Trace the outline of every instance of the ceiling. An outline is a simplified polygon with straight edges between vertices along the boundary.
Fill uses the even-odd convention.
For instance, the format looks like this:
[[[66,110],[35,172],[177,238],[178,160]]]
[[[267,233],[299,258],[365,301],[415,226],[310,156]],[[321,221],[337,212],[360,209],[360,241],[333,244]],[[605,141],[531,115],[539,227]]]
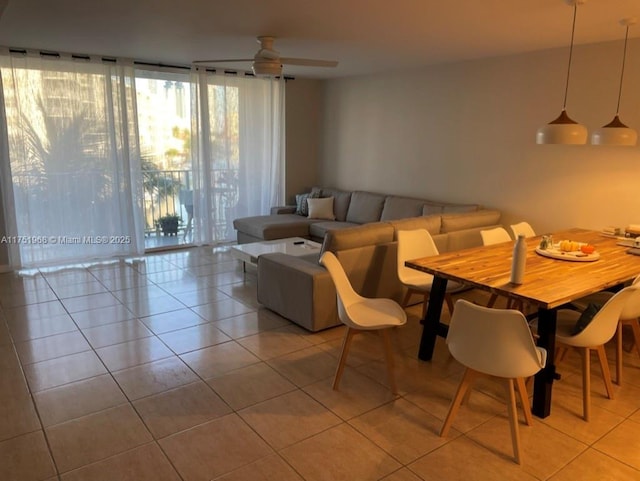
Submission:
[[[338,68],[317,68],[285,66],[284,74],[312,78],[333,78],[415,68],[419,66],[568,46],[573,10],[562,0],[321,0],[0,0],[0,46],[130,58],[156,63],[186,65],[197,59],[234,58],[251,58],[258,49],[255,36],[272,35],[278,37],[275,46],[282,56],[312,58],[340,61]],[[640,16],[640,0],[590,0],[578,8],[576,43],[581,44],[622,39],[625,31],[618,23],[623,17]],[[233,63],[226,66],[241,70],[250,70],[250,63]],[[640,37],[640,24],[629,32],[631,37]]]

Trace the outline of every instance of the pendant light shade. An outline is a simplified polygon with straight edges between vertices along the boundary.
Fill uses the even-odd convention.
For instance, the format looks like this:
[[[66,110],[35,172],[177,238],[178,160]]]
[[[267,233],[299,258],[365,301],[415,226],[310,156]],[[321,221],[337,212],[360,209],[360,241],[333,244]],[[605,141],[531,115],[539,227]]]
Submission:
[[[565,144],[569,145],[586,144],[588,136],[586,127],[576,122],[569,117],[566,112],[567,97],[572,58],[574,39],[577,10],[577,6],[584,3],[586,0],[564,0],[567,4],[574,7],[574,11],[568,64],[563,105],[562,110],[559,116],[548,124],[538,129],[536,136],[536,144]]]
[[[620,121],[619,117],[617,114],[610,123],[596,130],[592,133],[591,142],[594,145],[625,146],[636,146],[638,135],[635,129],[630,128]]]
[[[576,122],[569,118],[564,108],[559,116],[548,124],[538,129],[536,139],[536,144],[558,144],[575,145],[586,144],[588,136],[588,132],[585,126]]]
[[[592,133],[591,142],[594,145],[623,146],[635,146],[637,142],[637,132],[620,121],[619,116],[619,111],[623,82],[625,66],[629,27],[637,22],[635,18],[628,18],[620,21],[621,25],[626,26],[626,30],[622,64],[616,113],[612,121],[606,125],[596,130]]]

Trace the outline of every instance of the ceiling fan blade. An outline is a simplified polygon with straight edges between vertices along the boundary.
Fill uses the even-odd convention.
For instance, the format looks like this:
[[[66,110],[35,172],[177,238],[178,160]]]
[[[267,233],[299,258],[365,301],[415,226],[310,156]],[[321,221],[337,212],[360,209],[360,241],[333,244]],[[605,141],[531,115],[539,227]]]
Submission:
[[[299,58],[291,58],[281,57],[279,61],[283,64],[294,65],[306,66],[329,67],[335,67],[338,65],[338,61],[320,60],[309,59]]]
[[[197,60],[192,62],[192,63],[197,64],[220,63],[241,62],[253,62],[255,58],[250,58],[248,59],[234,59],[212,60]]]

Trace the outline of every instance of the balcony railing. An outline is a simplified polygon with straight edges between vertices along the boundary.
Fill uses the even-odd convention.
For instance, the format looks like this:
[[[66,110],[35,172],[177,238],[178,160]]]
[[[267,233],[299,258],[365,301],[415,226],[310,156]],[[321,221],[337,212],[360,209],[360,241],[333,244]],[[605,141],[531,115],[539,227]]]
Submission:
[[[193,187],[192,172],[188,170],[143,170],[145,193],[144,205],[145,229],[145,236],[164,236],[161,225],[161,218],[168,216],[179,216],[178,232],[186,237],[192,228],[193,206]],[[214,169],[211,174],[212,178],[212,200],[213,210],[212,215],[215,232],[215,238],[219,240],[229,240],[232,232],[232,220],[229,216],[229,209],[236,205],[238,198],[237,169]]]
[[[103,171],[93,170],[70,171],[45,173],[17,172],[13,174],[13,191],[17,206],[16,221],[21,231],[33,236],[83,236],[104,235],[110,233],[108,224],[95,221],[113,215],[112,178]],[[143,170],[144,202],[144,231],[147,247],[173,246],[192,242],[193,238],[188,235],[193,227],[189,222],[193,215],[193,173],[189,170]],[[203,213],[208,217],[215,241],[224,241],[233,239],[233,209],[238,201],[238,169],[215,169],[211,172],[210,211]],[[168,215],[178,216],[180,220],[176,235],[164,235],[160,226],[160,219]]]

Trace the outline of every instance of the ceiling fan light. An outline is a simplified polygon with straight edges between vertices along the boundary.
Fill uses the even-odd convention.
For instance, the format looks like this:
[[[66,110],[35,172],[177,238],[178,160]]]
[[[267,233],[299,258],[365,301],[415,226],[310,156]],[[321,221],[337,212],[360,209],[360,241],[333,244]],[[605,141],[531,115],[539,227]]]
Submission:
[[[282,64],[278,61],[268,61],[256,59],[253,63],[252,70],[255,76],[280,76],[282,73]]]
[[[620,121],[619,117],[617,114],[610,123],[594,131],[591,137],[591,144],[595,145],[618,146],[636,146],[638,135],[634,129],[630,128]]]
[[[567,115],[565,110],[562,110],[561,114],[555,119],[548,124],[538,129],[536,136],[536,144],[547,144],[583,145],[587,143],[588,132],[585,126],[574,121]]]

